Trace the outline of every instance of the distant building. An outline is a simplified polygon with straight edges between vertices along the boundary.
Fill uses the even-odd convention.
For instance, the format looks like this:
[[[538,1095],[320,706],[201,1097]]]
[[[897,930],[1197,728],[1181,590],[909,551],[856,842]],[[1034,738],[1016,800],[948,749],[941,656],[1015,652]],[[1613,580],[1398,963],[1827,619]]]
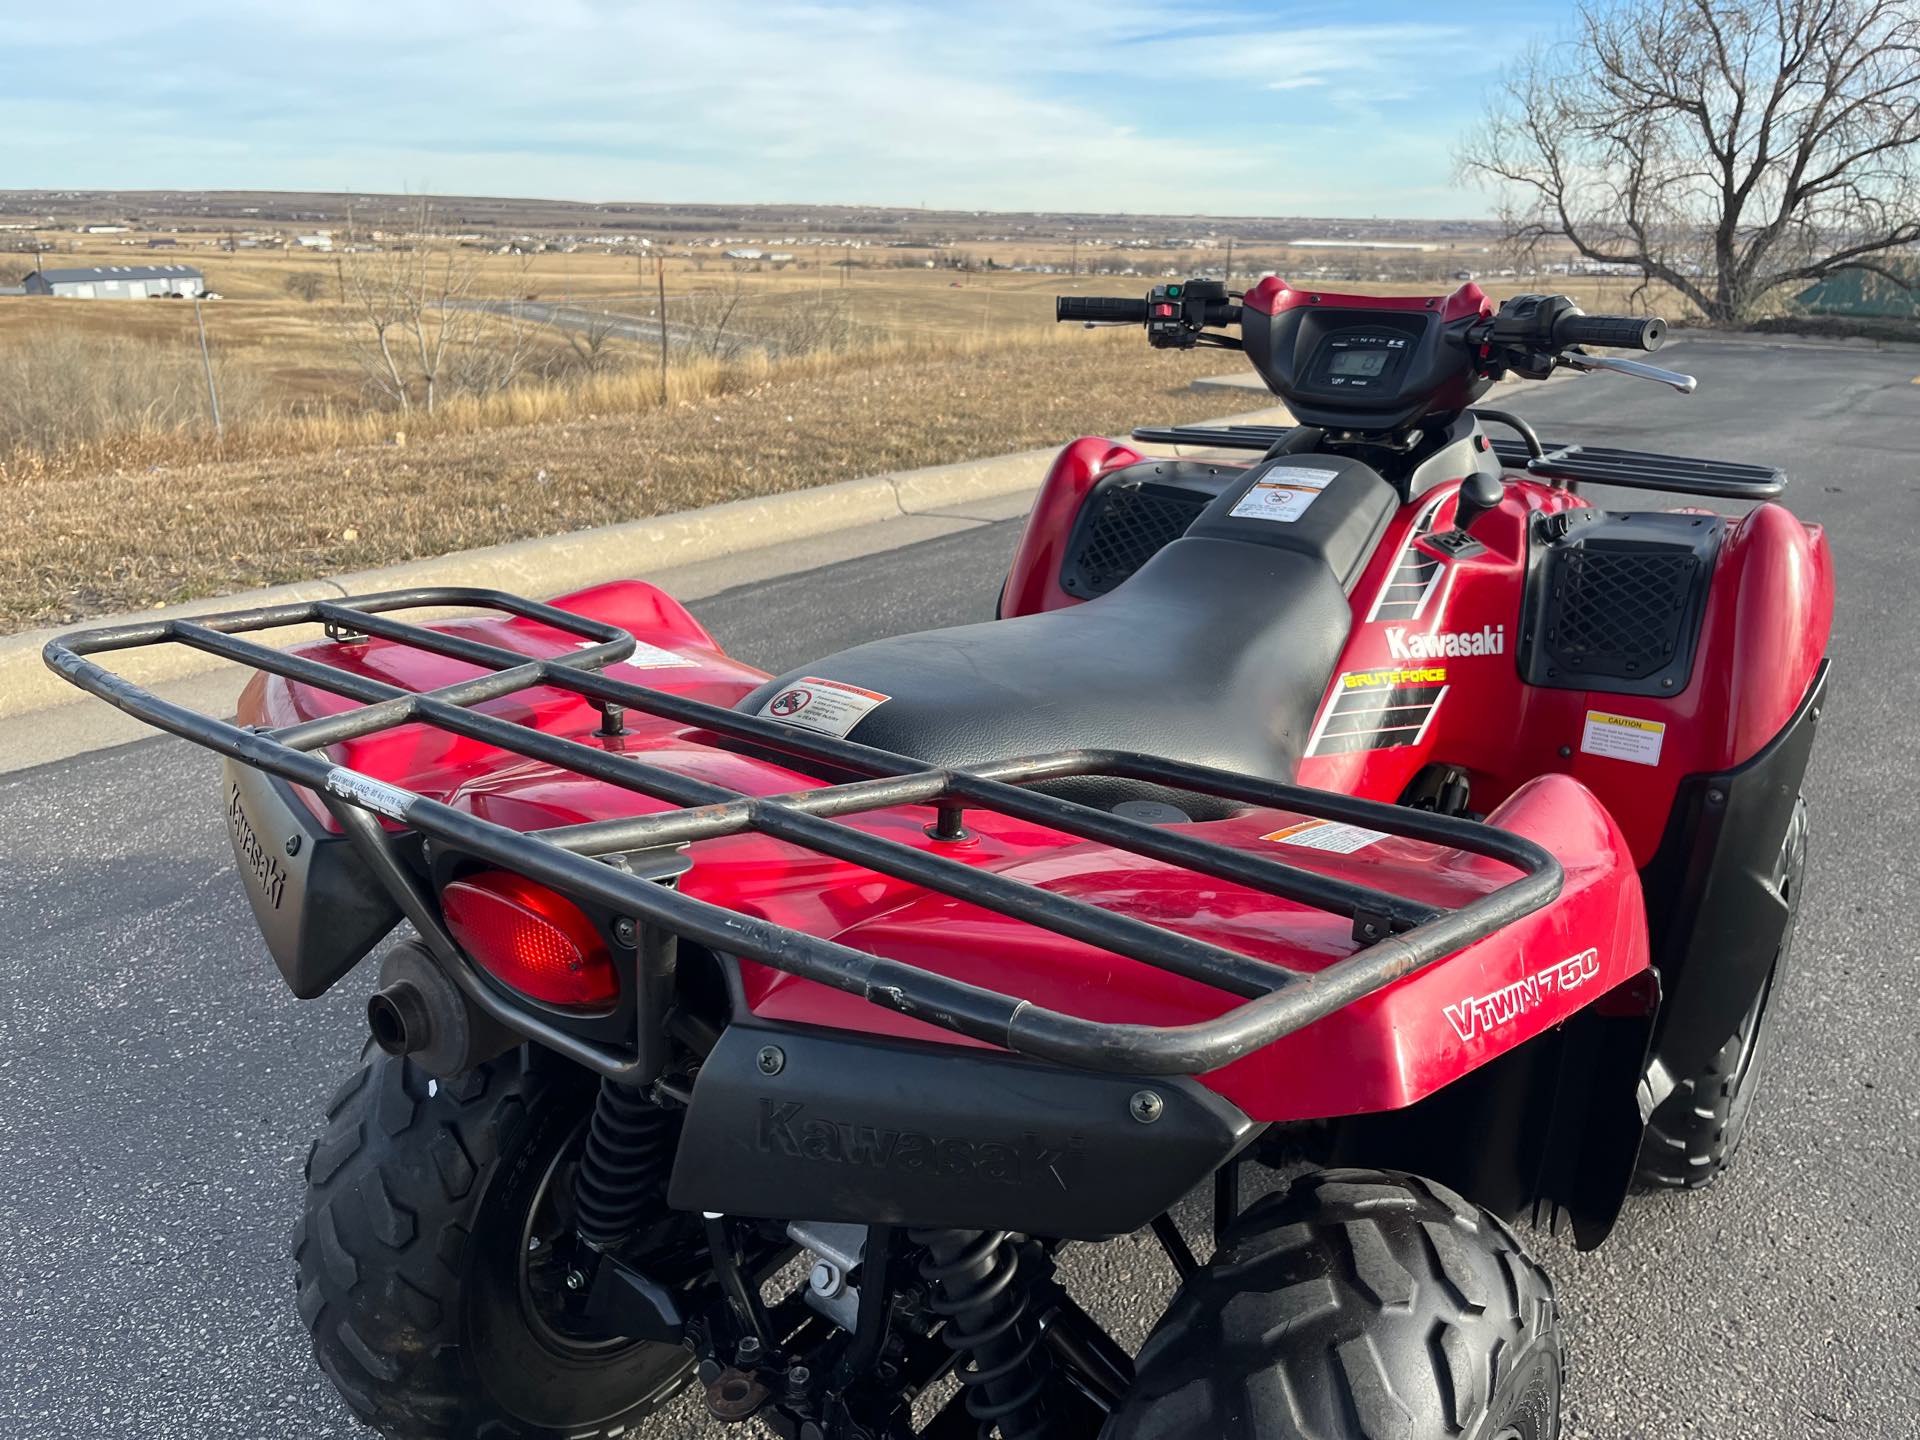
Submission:
[[[1796,297],[1800,306],[1809,315],[1909,319],[1920,318],[1920,266],[1904,266],[1895,260],[1888,267],[1913,278],[1904,286],[1876,272],[1848,270],[1821,279]]]
[[[174,295],[192,297],[207,293],[204,277],[199,269],[183,265],[159,265],[151,266],[106,266],[85,268],[41,270],[26,276],[23,291],[29,295],[44,295],[84,299],[137,299]]]
[[[321,251],[331,251],[333,247],[333,237],[329,231],[295,237],[295,243],[299,248]]]
[[[164,248],[177,248],[179,244],[178,239],[171,237],[153,237],[146,241],[147,247],[151,249]]]

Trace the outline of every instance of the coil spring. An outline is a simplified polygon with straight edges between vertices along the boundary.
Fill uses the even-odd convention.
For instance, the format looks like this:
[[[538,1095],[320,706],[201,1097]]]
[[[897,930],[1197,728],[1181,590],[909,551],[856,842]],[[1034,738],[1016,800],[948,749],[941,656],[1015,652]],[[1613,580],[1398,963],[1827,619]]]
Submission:
[[[933,1292],[929,1306],[947,1321],[943,1333],[946,1344],[968,1360],[957,1376],[967,1393],[967,1411],[979,1423],[980,1440],[988,1440],[997,1425],[1003,1440],[1025,1440],[1042,1435],[1046,1419],[1040,1398],[1047,1384],[1047,1370],[1036,1327],[1026,1321],[1028,1297],[1020,1278],[1019,1252],[1007,1233],[946,1229],[911,1230],[911,1239],[928,1250],[918,1269]]]
[[[602,1079],[583,1156],[575,1181],[576,1227],[581,1238],[601,1247],[612,1246],[636,1229],[650,1213],[677,1141],[680,1114],[661,1108],[635,1088]]]

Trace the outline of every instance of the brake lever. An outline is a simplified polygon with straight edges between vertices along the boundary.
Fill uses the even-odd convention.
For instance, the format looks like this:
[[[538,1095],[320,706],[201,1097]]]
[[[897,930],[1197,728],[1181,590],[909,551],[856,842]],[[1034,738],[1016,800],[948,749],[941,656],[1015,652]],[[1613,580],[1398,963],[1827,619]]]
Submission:
[[[1693,376],[1618,357],[1593,355],[1575,349],[1555,357],[1555,364],[1583,372],[1608,371],[1667,385],[1680,394],[1693,394],[1697,387],[1697,379]]]

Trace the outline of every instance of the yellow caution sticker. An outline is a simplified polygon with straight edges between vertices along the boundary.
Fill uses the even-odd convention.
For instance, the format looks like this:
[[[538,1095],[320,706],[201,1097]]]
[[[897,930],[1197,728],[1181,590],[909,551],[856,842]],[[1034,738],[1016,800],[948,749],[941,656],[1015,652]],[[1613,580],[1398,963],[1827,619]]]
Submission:
[[[1582,753],[1652,766],[1659,765],[1667,724],[1660,721],[1591,710],[1586,713],[1581,748]]]

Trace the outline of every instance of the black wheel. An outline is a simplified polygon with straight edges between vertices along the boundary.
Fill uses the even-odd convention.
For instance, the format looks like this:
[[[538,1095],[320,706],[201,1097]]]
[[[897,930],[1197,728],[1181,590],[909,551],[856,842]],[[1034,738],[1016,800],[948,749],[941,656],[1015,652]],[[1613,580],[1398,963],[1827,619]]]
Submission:
[[[295,1235],[300,1311],[312,1335],[318,1363],[360,1419],[389,1436],[441,1440],[457,1437],[586,1437],[621,1434],[687,1383],[693,1360],[678,1346],[605,1338],[570,1320],[564,1298],[571,1228],[572,1182],[596,1094],[593,1080],[571,1067],[542,1065],[523,1047],[450,1081],[435,1079],[405,1060],[374,1052],[331,1102],[326,1130],[308,1154],[306,1211]]]
[[[1394,1172],[1333,1170],[1305,1175],[1285,1194],[1258,1202],[1234,1225],[1219,1253],[1181,1288],[1138,1356],[1136,1383],[1102,1433],[1102,1440],[1372,1440],[1549,1440],[1558,1435],[1564,1361],[1552,1283],[1502,1222],[1436,1183]]]
[[[1678,1082],[1649,1119],[1636,1168],[1636,1181],[1645,1188],[1700,1188],[1712,1182],[1727,1168],[1746,1130],[1775,1039],[1778,1009],[1773,1000],[1784,984],[1800,909],[1808,844],[1808,816],[1804,798],[1794,808],[1773,879],[1787,905],[1787,919],[1777,954],[1762,989],[1734,1032],[1703,1070]]]

